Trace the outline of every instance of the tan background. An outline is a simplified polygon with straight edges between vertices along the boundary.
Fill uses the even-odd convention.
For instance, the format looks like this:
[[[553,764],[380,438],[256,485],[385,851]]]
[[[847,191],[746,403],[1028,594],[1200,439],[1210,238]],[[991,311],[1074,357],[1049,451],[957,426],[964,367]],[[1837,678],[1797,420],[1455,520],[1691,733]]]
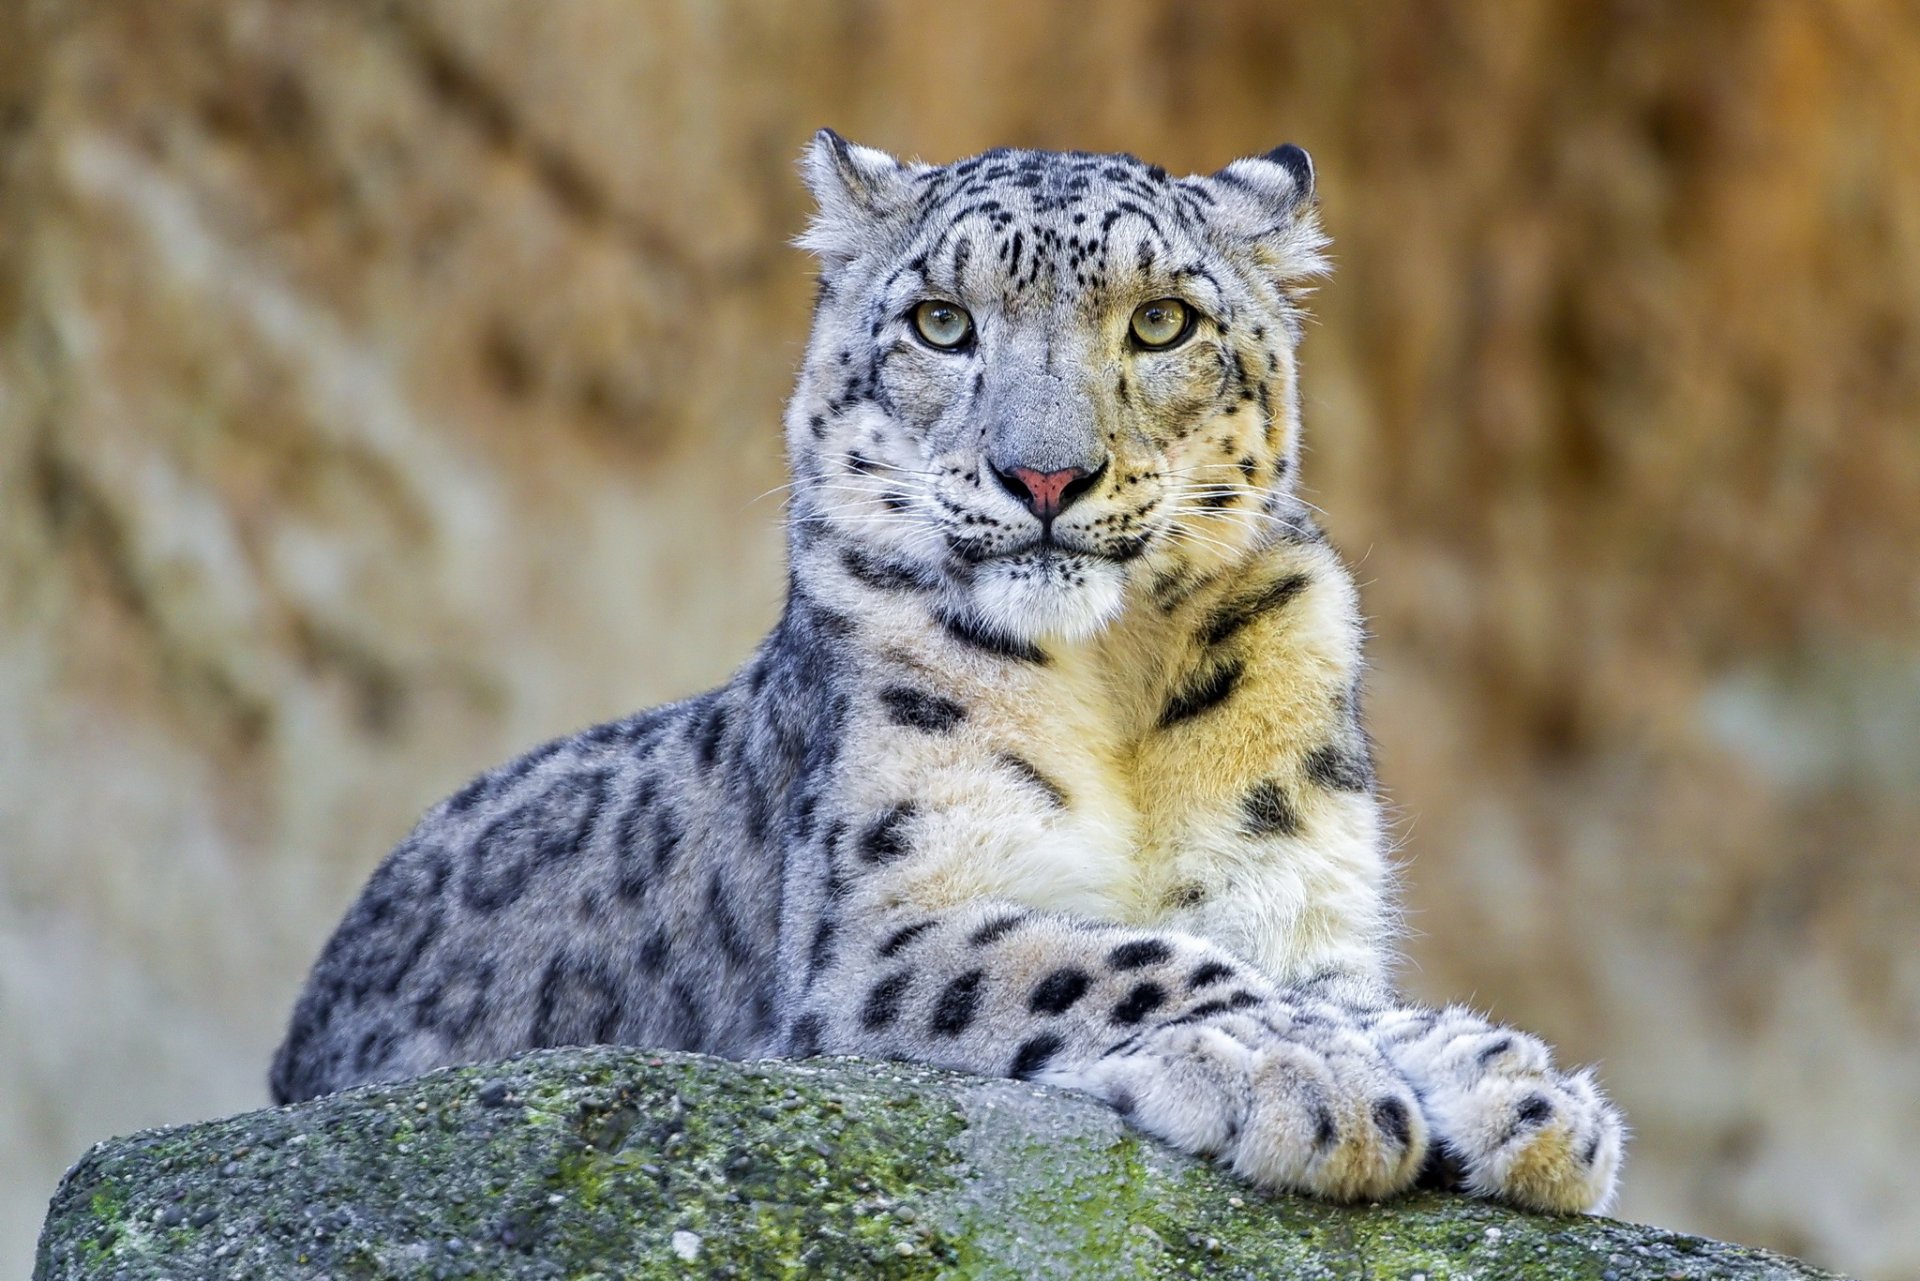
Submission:
[[[1339,265],[1306,342],[1310,485],[1358,569],[1377,632],[1373,722],[1406,844],[1415,991],[1476,1000],[1597,1061],[1635,1124],[1625,1215],[1781,1247],[1880,1278],[1920,1275],[1920,154],[1920,9],[1906,2],[1480,3],[772,4],[282,0],[7,1],[0,11],[0,1271],[20,1268],[58,1171],[98,1137],[261,1105],[263,1069],[303,970],[363,875],[427,803],[536,738],[717,682],[776,613],[780,577],[775,423],[806,325],[808,263],[783,245],[805,216],[791,162],[814,125],[936,160],[1003,142],[1129,150],[1185,170],[1297,140],[1315,152]]]

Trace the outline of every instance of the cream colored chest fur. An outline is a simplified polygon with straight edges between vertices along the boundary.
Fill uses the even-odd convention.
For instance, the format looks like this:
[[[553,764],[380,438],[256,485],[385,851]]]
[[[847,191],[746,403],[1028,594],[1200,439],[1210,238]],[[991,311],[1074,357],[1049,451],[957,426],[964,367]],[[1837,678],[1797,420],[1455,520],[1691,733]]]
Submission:
[[[944,690],[971,710],[959,732],[934,738],[875,722],[857,727],[846,784],[855,803],[879,804],[903,792],[922,799],[916,821],[942,830],[927,846],[948,853],[916,860],[885,878],[886,893],[930,909],[990,897],[1132,924],[1159,924],[1207,937],[1280,977],[1328,966],[1374,971],[1380,951],[1386,873],[1373,797],[1290,786],[1298,829],[1249,842],[1243,800],[1250,786],[1270,777],[1286,788],[1307,756],[1340,722],[1359,659],[1350,585],[1330,556],[1316,550],[1309,559],[1314,578],[1284,622],[1252,626],[1229,654],[1208,654],[1192,638],[1225,586],[1174,610],[1138,608],[1094,645],[1060,649],[1044,663],[1013,664],[955,647],[923,620],[874,619],[887,663],[873,679],[882,688],[897,672]],[[1171,726],[1162,723],[1171,693],[1224,662],[1238,665],[1233,699]],[[1037,773],[1067,804],[1032,780]]]

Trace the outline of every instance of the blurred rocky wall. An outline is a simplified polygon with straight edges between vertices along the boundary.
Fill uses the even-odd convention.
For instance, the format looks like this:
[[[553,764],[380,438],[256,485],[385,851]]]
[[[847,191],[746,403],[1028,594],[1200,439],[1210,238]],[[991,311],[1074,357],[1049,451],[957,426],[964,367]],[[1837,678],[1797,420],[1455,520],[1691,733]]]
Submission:
[[[0,1259],[23,1259],[60,1168],[108,1133],[251,1108],[301,974],[361,878],[422,809],[467,776],[538,738],[718,681],[775,614],[781,585],[776,417],[806,326],[808,263],[784,244],[805,217],[791,162],[815,125],[935,160],[1002,143],[1124,149],[1192,170],[1294,140],[1314,151],[1338,264],[1307,338],[1308,483],[1358,570],[1377,635],[1372,717],[1406,847],[1411,988],[1431,998],[1471,997],[1597,1061],[1637,1127],[1623,1212],[1881,1277],[1920,1277],[1920,948],[1920,35],[1920,11],[1900,0],[1460,3],[769,4],[496,0],[16,0],[0,6],[0,1152]]]

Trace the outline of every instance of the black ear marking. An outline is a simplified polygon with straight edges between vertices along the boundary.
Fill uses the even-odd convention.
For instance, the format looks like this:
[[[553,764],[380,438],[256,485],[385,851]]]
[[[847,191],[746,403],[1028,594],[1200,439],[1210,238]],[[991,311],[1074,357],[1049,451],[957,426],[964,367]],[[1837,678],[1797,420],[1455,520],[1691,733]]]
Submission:
[[[796,243],[823,256],[827,261],[847,261],[871,241],[875,229],[910,199],[911,169],[886,152],[853,144],[831,129],[820,129],[805,148],[799,164],[802,176],[818,205],[816,216]]]
[[[1315,177],[1313,163],[1309,154],[1296,144],[1287,143],[1265,154],[1264,159],[1285,169],[1292,175],[1297,193],[1294,198],[1297,202],[1311,200],[1314,196]]]
[[[869,212],[877,212],[883,203],[888,178],[896,175],[901,167],[892,157],[870,148],[858,147],[832,129],[823,127],[815,135],[810,151],[807,168],[811,186],[828,177],[828,166],[821,161],[830,162],[832,176],[837,179],[841,189],[854,203]],[[822,195],[816,185],[815,195]]]

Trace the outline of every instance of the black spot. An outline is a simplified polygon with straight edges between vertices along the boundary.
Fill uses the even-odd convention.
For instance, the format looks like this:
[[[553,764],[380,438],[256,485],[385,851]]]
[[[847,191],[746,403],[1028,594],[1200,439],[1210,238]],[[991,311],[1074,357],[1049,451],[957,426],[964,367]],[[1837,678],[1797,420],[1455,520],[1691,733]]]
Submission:
[[[1516,1112],[1515,1130],[1536,1127],[1543,1124],[1552,1117],[1554,1111],[1553,1104],[1544,1095],[1535,1094],[1527,1096]]]
[[[725,885],[721,873],[716,870],[710,878],[707,896],[708,918],[712,925],[716,940],[727,959],[737,966],[744,965],[751,959],[752,951],[747,941],[748,923],[741,919],[733,899]]]
[[[1512,1038],[1508,1036],[1502,1036],[1482,1049],[1476,1056],[1477,1063],[1483,1067],[1494,1059],[1507,1052],[1512,1046]]]
[[[1083,970],[1069,967],[1053,971],[1040,981],[1032,991],[1028,1005],[1030,1012],[1045,1015],[1055,1015],[1063,1013],[1077,1003],[1090,987],[1091,979]]]
[[[1299,818],[1284,788],[1276,781],[1269,779],[1256,784],[1244,797],[1242,805],[1248,834],[1259,836],[1289,836],[1297,834],[1299,827]]]
[[[1226,998],[1227,1009],[1238,1010],[1261,1003],[1262,998],[1247,990],[1236,990]]]
[[[991,629],[969,616],[942,613],[939,620],[943,628],[952,639],[971,648],[1003,658],[1045,665],[1049,660],[1045,652],[1034,644],[1007,636]]]
[[[1404,1147],[1410,1142],[1412,1131],[1411,1115],[1404,1101],[1393,1097],[1385,1097],[1375,1101],[1371,1109],[1371,1116],[1375,1127],[1397,1145]]]
[[[575,955],[564,952],[549,963],[540,984],[529,1044],[535,1048],[606,1043],[614,1039],[624,1012],[619,991],[611,970],[598,955]]]
[[[1068,799],[1062,787],[1024,758],[1012,753],[1001,753],[997,759],[1044,793],[1051,804],[1059,809],[1067,807]]]
[[[1065,1039],[1055,1033],[1040,1033],[1024,1041],[1018,1048],[1009,1070],[1009,1076],[1018,1079],[1027,1079],[1045,1069],[1052,1059],[1064,1047]]]
[[[932,1034],[940,1036],[956,1036],[965,1031],[975,1018],[979,1002],[979,989],[984,977],[984,971],[976,969],[950,981],[942,991],[936,1002],[929,1028]]]
[[[1123,1025],[1136,1024],[1165,1003],[1165,991],[1158,983],[1144,982],[1135,986],[1113,1009],[1110,1016],[1112,1022]]]
[[[924,691],[904,686],[890,686],[880,692],[879,697],[893,723],[932,733],[948,733],[966,718],[966,709],[954,701]]]
[[[1465,1189],[1466,1169],[1459,1159],[1442,1140],[1430,1144],[1415,1186],[1421,1190],[1461,1191]]]
[[[641,947],[636,957],[637,963],[643,971],[656,976],[661,972],[670,953],[671,946],[667,933],[664,929],[660,929]]]
[[[604,804],[611,771],[602,770],[589,774],[566,775],[555,780],[540,798],[518,807],[493,822],[479,835],[469,857],[461,887],[462,899],[478,913],[493,913],[521,898],[534,874],[574,854],[592,836]]]
[[[911,971],[900,971],[880,981],[869,992],[862,1013],[862,1024],[868,1030],[881,1030],[891,1025],[897,1017],[901,1001],[912,980]]]
[[[1128,1117],[1136,1110],[1137,1102],[1131,1091],[1124,1088],[1118,1088],[1108,1100],[1109,1105],[1119,1116]]]
[[[934,926],[937,922],[931,918],[900,927],[883,942],[877,950],[877,955],[883,958],[889,958],[895,955],[914,939]]]
[[[655,795],[655,784],[651,778],[642,782],[630,803],[615,824],[614,856],[616,872],[615,892],[622,901],[631,902],[643,896],[650,885],[653,861],[646,857],[648,851],[642,836],[642,828],[651,811]]]
[[[711,770],[716,762],[721,741],[727,728],[727,708],[716,699],[709,707],[703,718],[695,726],[697,759],[703,768]]]
[[[1120,945],[1110,952],[1107,959],[1110,966],[1118,970],[1130,970],[1166,961],[1172,954],[1169,945],[1157,939],[1134,940]]]
[[[1233,692],[1244,671],[1244,665],[1238,658],[1211,667],[1199,673],[1177,690],[1169,700],[1159,719],[1159,728],[1164,729],[1201,714],[1223,703]]]
[[[1025,912],[1014,912],[990,920],[979,927],[969,936],[968,942],[974,946],[985,946],[995,942],[1024,922],[1029,914]]]
[[[810,791],[799,794],[790,808],[788,819],[789,830],[793,836],[803,841],[810,834],[818,804],[818,797]]]
[[[833,939],[836,931],[836,922],[833,917],[823,914],[817,924],[809,949],[809,977],[818,973],[831,960]]]
[[[669,808],[663,807],[655,814],[653,855],[656,869],[666,868],[671,862],[684,835],[684,827],[676,814]]]
[[[456,956],[452,960],[449,968],[415,1004],[413,1018],[415,1026],[440,1032],[452,1043],[457,1045],[469,1035],[487,1014],[494,973],[492,962]]]
[[[810,1058],[820,1054],[824,1028],[822,1018],[817,1014],[806,1014],[796,1021],[788,1037],[788,1055],[794,1058]]]
[[[914,802],[903,802],[893,806],[868,824],[861,834],[858,843],[859,858],[870,864],[882,864],[892,862],[907,853],[910,847],[903,829],[918,811]]]
[[[1337,790],[1359,792],[1369,791],[1373,784],[1373,773],[1370,765],[1363,756],[1329,745],[1314,750],[1306,757],[1305,770],[1308,778],[1319,785]]]
[[[1596,1160],[1603,1138],[1602,1134],[1596,1133],[1581,1152],[1579,1159],[1580,1163],[1590,1167]]]
[[[1188,978],[1187,986],[1190,991],[1236,976],[1232,967],[1218,961],[1208,960],[1199,965]]]
[[[1208,646],[1218,645],[1244,628],[1257,618],[1282,607],[1303,591],[1311,581],[1308,575],[1301,573],[1281,578],[1256,591],[1227,601],[1211,613],[1201,631],[1201,640]]]
[[[1339,1136],[1333,1113],[1324,1101],[1316,1099],[1312,1106],[1312,1112],[1315,1122],[1315,1130],[1314,1145],[1316,1149],[1323,1151],[1333,1146]]]

